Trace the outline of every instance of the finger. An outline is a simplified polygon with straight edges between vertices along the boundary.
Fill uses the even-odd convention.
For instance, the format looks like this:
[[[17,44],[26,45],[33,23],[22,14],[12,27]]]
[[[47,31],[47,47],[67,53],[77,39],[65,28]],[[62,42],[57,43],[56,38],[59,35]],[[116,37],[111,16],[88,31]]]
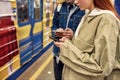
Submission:
[[[73,32],[70,30],[66,30],[68,31],[64,31],[67,33]]]
[[[64,31],[63,28],[60,28],[60,31]]]
[[[62,41],[64,41],[65,43],[66,37],[62,37],[62,39],[61,37]]]
[[[65,31],[69,31],[70,29],[71,28],[66,28]]]
[[[55,31],[62,31],[64,29],[61,28],[59,28]]]
[[[54,43],[58,48],[59,46],[58,42],[54,42]]]
[[[59,44],[59,42],[55,42],[54,40],[54,44]]]
[[[62,28],[58,28],[62,30],[64,29]]]
[[[66,38],[64,38],[66,37],[62,38],[65,43]]]
[[[63,42],[64,42],[64,39],[62,38],[58,41]]]
[[[71,29],[69,28],[64,29],[67,31],[71,31]]]
[[[55,40],[54,43],[55,44],[56,44]]]
[[[71,36],[73,34],[70,33],[68,33],[63,36]]]
[[[65,31],[66,34],[71,33],[73,32],[70,30],[69,31]]]
[[[59,39],[60,42],[65,42],[61,39]]]
[[[65,38],[69,39],[69,36],[65,36]]]

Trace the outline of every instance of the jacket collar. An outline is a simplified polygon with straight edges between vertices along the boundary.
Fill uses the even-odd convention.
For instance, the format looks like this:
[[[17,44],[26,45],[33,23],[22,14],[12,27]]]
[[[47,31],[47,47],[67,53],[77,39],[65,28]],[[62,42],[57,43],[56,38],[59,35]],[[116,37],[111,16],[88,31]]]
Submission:
[[[102,10],[98,8],[96,8],[89,13],[89,11],[86,12],[86,16],[89,23],[93,18],[96,18],[94,17],[98,16],[102,14],[110,14],[116,18],[116,20],[118,20],[119,22],[119,20],[112,11],[106,10]]]

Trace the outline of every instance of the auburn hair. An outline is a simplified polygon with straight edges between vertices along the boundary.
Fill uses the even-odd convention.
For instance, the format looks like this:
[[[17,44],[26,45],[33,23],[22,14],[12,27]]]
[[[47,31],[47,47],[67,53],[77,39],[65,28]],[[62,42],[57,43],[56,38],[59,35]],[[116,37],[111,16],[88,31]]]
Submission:
[[[112,4],[110,0],[94,0],[94,5],[99,8],[105,10],[109,10],[113,12],[116,16],[117,17],[120,19],[120,17],[117,12],[113,5]]]

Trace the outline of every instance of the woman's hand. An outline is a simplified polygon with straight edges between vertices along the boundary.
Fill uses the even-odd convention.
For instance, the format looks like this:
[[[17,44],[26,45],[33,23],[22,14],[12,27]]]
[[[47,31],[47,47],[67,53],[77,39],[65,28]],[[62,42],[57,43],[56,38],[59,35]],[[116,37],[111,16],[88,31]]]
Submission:
[[[62,47],[66,39],[65,37],[62,38],[58,40],[61,42],[54,42],[55,45],[60,48]]]
[[[72,29],[68,28],[67,29],[66,27],[64,36],[69,39],[72,40],[72,39],[74,35],[74,33]]]
[[[63,46],[64,42],[54,42],[55,45],[60,48]]]

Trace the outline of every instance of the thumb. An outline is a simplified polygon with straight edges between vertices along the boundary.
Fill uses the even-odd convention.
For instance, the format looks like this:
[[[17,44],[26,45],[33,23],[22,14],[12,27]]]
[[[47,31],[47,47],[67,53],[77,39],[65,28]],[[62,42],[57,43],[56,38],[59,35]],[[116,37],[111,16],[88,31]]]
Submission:
[[[65,31],[69,31],[70,29],[71,28],[66,28]]]

